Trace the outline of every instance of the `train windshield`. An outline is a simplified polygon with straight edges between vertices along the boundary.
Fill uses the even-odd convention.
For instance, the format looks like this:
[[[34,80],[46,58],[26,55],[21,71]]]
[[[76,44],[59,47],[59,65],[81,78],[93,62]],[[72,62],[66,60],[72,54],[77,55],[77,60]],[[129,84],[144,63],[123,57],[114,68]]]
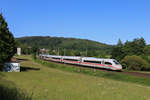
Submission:
[[[113,62],[117,65],[120,64],[118,61],[114,60]]]

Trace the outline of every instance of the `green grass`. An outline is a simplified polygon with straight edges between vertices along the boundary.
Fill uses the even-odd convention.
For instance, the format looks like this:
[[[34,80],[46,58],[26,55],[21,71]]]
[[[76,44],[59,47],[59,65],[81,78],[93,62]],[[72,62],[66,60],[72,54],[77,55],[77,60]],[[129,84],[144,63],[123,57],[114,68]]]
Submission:
[[[25,72],[15,73],[16,72],[8,73],[3,73],[5,72],[0,73],[2,76],[3,74],[2,78],[6,80],[14,83],[17,88],[20,88],[30,94],[33,92],[33,99],[36,100],[149,100],[150,96],[149,94],[150,92],[150,87],[148,86],[143,85],[135,83],[126,82],[118,80],[114,80],[110,78],[108,78],[109,74],[104,77],[100,76],[100,77],[95,76],[91,76],[94,74],[90,74],[86,75],[85,73],[82,73],[82,67],[80,71],[81,72],[76,73],[76,71],[70,72],[71,70],[68,71],[68,68],[65,68],[65,66],[63,66],[65,70],[60,69],[62,70],[56,68],[57,65],[52,65],[56,67],[55,68],[45,67],[47,66],[36,63],[32,60],[30,56],[17,56],[20,58],[24,59],[28,59],[21,62],[21,66],[35,68],[40,68],[40,70],[29,70]],[[93,72],[89,72],[87,73],[91,73]]]
[[[45,61],[38,59],[34,60],[38,63],[42,64],[42,65],[57,69],[65,71],[72,72],[81,73],[94,76],[102,77],[115,80],[127,82],[136,83],[144,85],[150,86],[150,79],[148,78],[138,77],[129,75],[123,74],[120,72],[108,72],[96,70],[95,69],[91,70],[83,68],[74,67],[67,65],[58,64],[51,62]]]
[[[150,74],[150,71],[133,71],[131,72],[136,72],[141,73]],[[130,72],[129,70],[128,72]]]
[[[32,100],[32,95],[33,94],[29,95],[26,93],[25,92],[25,91],[18,88],[16,88],[15,84],[13,82],[6,80],[2,77],[4,77],[0,72],[0,100]]]

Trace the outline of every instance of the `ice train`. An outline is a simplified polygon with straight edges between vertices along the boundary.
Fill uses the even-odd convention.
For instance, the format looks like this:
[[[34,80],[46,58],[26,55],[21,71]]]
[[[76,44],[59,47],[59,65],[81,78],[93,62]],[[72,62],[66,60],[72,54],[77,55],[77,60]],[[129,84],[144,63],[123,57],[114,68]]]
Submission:
[[[49,60],[52,61],[65,63],[70,64],[72,64],[86,66],[98,68],[102,68],[112,70],[120,71],[122,70],[122,66],[117,60],[113,59],[104,59],[102,58],[88,57],[72,56],[63,56],[51,55],[42,54],[38,55],[41,56],[39,57],[45,60]]]

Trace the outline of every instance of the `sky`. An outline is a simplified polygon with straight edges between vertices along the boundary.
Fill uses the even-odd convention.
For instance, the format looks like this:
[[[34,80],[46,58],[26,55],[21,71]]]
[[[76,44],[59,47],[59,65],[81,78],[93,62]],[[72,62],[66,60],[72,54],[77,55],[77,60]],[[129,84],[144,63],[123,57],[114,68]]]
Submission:
[[[71,37],[76,38],[87,39],[96,41],[109,44],[116,44],[119,38],[124,42],[127,40],[131,41],[135,38],[143,37],[149,45],[150,41],[150,0],[0,0],[0,10],[8,23],[8,27],[15,37],[32,36],[46,36],[67,37]]]

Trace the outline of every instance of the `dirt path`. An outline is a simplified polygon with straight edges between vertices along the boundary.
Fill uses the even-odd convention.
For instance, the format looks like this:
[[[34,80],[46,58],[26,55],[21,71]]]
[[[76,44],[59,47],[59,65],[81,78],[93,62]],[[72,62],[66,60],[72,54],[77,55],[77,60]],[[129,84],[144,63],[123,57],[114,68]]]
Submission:
[[[140,77],[150,78],[150,74],[137,72],[124,72],[122,73],[127,74]]]

